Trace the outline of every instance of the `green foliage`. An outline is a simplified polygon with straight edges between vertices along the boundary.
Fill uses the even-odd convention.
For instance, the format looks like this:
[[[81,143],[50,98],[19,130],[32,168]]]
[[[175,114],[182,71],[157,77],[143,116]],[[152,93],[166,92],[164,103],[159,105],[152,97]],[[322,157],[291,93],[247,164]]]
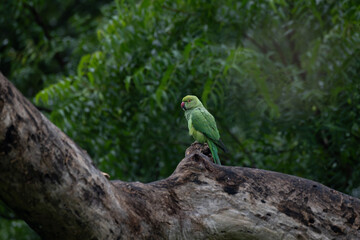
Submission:
[[[360,137],[360,84],[359,80],[360,58],[360,24],[359,6],[350,0],[332,1],[252,1],[248,0],[204,1],[122,1],[118,0],[102,9],[105,20],[97,22],[92,21],[84,31],[78,31],[71,41],[72,52],[66,50],[66,39],[58,38],[59,51],[49,47],[41,52],[48,57],[33,56],[34,61],[25,61],[26,67],[34,72],[42,65],[37,62],[55,61],[55,51],[69,59],[66,69],[52,72],[36,72],[38,79],[52,79],[43,81],[45,87],[36,96],[35,103],[50,109],[49,118],[90,154],[100,169],[119,179],[129,181],[137,180],[147,182],[166,177],[172,173],[192,140],[187,131],[186,123],[180,104],[182,97],[188,94],[196,94],[216,119],[222,139],[230,150],[230,154],[220,156],[223,164],[255,167],[293,174],[318,181],[330,187],[359,197],[360,187],[358,142]],[[19,79],[25,76],[13,66],[7,76],[20,85],[26,81]],[[68,21],[81,29],[87,22],[85,17],[78,17]],[[91,39],[87,42],[88,37],[96,35],[97,39]],[[61,30],[67,34],[70,28]]]
[[[5,220],[1,219],[0,224],[0,238],[6,240],[30,240],[39,239],[36,233],[29,227],[27,225],[23,220]]]
[[[96,35],[94,30],[101,19],[100,7],[111,0],[104,0],[100,1],[94,0],[86,1],[86,6],[81,1],[65,0],[46,1],[44,0],[18,0],[16,1],[3,1],[0,7],[0,24],[2,31],[0,38],[0,68],[3,74],[13,81],[25,96],[32,97],[46,85],[56,82],[63,74],[73,74],[79,59],[83,54],[93,50],[96,39]]]
[[[108,9],[108,21],[98,29],[97,36],[100,44],[96,52],[83,56],[78,66],[76,75],[71,75],[44,89],[37,95],[36,102],[45,104],[53,110],[49,118],[90,153],[102,170],[107,171],[114,177],[129,180],[151,181],[168,176],[174,169],[191,139],[187,136],[186,123],[178,106],[182,97],[187,94],[196,94],[216,117],[223,140],[231,150],[232,154],[224,157],[226,164],[251,166],[289,173],[317,180],[329,186],[349,193],[360,184],[353,166],[358,164],[357,159],[359,152],[356,147],[358,140],[358,71],[359,35],[357,8],[346,1],[327,3],[307,1],[288,2],[282,1],[209,1],[141,1],[135,4],[118,1]]]
[[[7,208],[0,200],[0,239],[9,240],[31,240],[38,239],[38,237],[36,233],[23,221],[17,218],[17,216],[13,213],[11,209]]]
[[[100,10],[100,6],[105,6],[102,11],[106,11],[106,4],[110,0],[94,0],[86,1],[86,7],[82,1],[65,0],[61,1],[57,0],[53,1],[35,0],[17,0],[15,1],[2,1],[0,5],[0,26],[2,34],[0,36],[0,69],[3,74],[14,83],[19,90],[26,96],[32,98],[39,91],[49,84],[54,83],[63,75],[72,74],[76,71],[76,67],[81,56],[93,50],[97,41],[95,27],[101,22],[102,16]],[[31,229],[21,220],[10,220],[15,218],[9,209],[5,210],[6,216],[9,214],[13,217],[8,218],[3,217],[2,210],[3,206],[0,203],[0,239],[38,239]]]

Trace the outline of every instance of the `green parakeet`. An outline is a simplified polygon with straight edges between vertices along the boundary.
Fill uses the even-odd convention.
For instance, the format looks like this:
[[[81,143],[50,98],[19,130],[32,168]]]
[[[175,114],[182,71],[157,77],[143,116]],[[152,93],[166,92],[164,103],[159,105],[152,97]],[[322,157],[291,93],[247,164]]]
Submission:
[[[185,112],[185,116],[188,122],[189,133],[197,142],[202,143],[207,143],[209,147],[213,157],[215,163],[221,165],[220,159],[218,155],[218,149],[217,147],[221,148],[226,153],[226,147],[220,139],[220,135],[218,131],[214,117],[210,114],[197,97],[192,95],[187,95],[182,100],[181,107]]]

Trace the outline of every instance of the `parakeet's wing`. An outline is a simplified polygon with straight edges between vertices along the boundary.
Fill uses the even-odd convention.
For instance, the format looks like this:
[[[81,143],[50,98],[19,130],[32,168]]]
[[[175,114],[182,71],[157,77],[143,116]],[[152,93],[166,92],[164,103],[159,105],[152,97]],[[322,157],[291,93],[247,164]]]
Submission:
[[[218,142],[218,141],[220,137],[216,124],[214,117],[204,108],[197,108],[192,111],[191,116],[192,123],[194,128],[198,131],[202,133],[208,138],[214,141],[214,142]]]

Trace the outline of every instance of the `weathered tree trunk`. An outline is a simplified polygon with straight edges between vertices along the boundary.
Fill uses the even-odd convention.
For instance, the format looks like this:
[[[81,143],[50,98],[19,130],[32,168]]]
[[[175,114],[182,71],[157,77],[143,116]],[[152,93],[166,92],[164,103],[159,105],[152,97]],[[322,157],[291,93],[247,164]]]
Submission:
[[[47,119],[28,101],[0,73],[0,198],[33,228],[43,239],[245,239],[360,239],[360,200],[328,188],[318,183],[304,179],[279,173],[255,169],[214,165],[209,157],[209,148],[195,143],[187,149],[185,158],[181,161],[173,174],[167,179],[147,184],[136,182],[108,181],[92,163],[88,155]]]

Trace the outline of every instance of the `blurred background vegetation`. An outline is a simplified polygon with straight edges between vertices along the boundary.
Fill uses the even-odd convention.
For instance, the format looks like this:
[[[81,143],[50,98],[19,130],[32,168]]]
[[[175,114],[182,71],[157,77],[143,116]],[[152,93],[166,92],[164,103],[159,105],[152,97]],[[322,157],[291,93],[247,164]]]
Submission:
[[[185,150],[193,141],[187,132],[187,126],[180,105],[183,95],[196,94],[216,118],[222,139],[231,152],[220,156],[224,165],[253,167],[286,173],[314,180],[356,197],[360,197],[360,19],[360,4],[349,0],[316,1],[254,0],[187,0],[128,1],[96,0],[79,1],[7,0],[0,5],[0,71],[53,122],[90,154],[98,167],[116,180],[149,182],[169,176],[183,157]],[[9,209],[0,203],[0,239],[38,239],[37,235]]]

